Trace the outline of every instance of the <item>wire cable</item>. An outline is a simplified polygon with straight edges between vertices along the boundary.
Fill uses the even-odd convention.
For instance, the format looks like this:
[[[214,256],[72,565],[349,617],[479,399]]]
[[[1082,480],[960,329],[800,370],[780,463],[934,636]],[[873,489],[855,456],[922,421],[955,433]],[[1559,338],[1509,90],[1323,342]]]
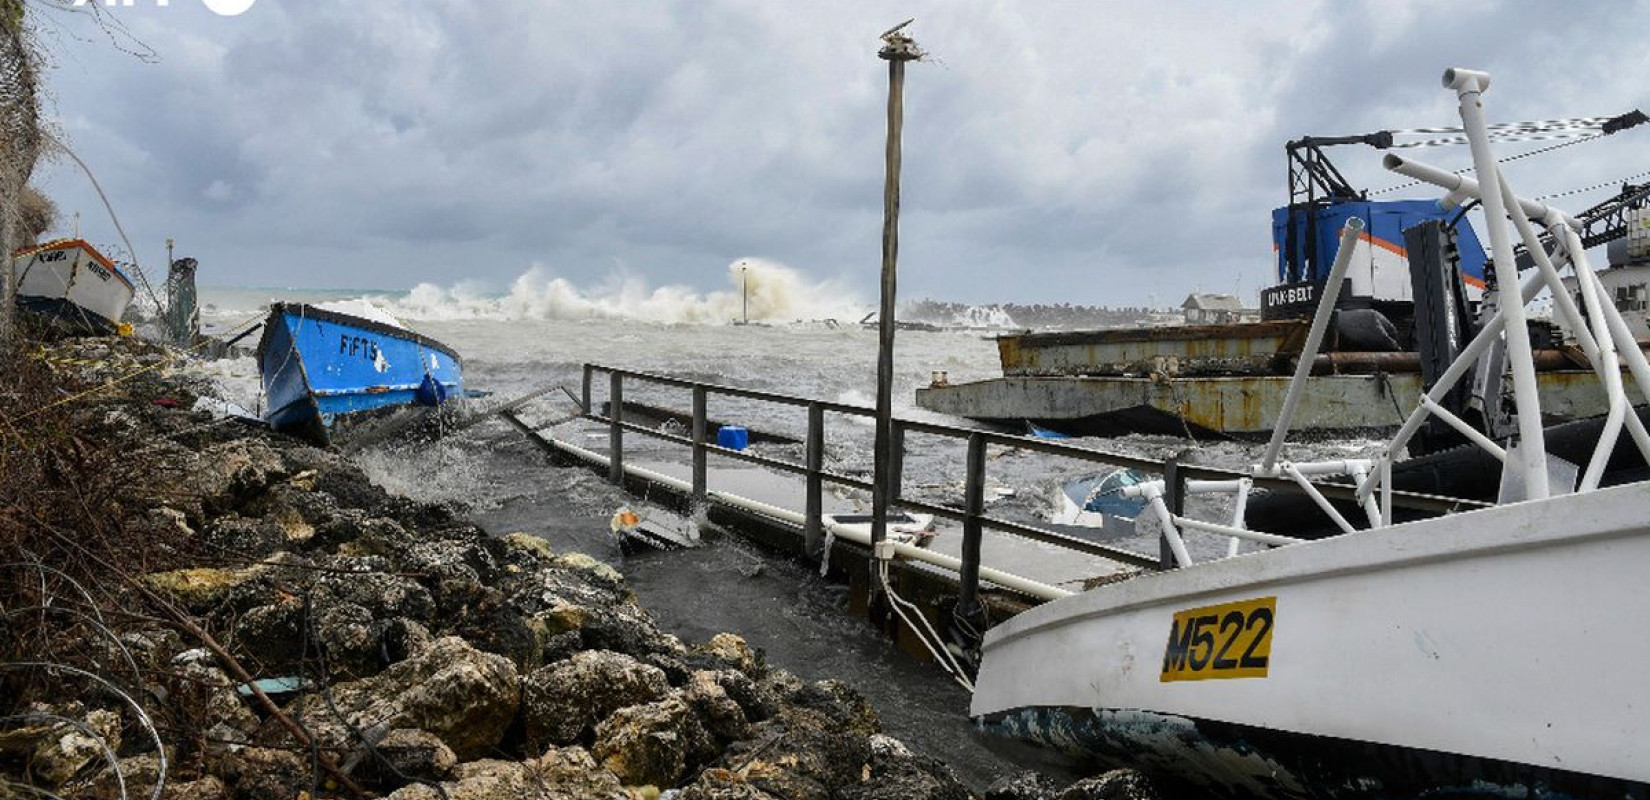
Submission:
[[[1627,183],[1650,176],[1650,169],[1624,178],[1560,192],[1538,196],[1536,200],[1545,200],[1570,196],[1612,187]]]
[[[1605,134],[1600,133],[1588,137],[1568,139],[1557,144],[1537,148],[1500,159],[1496,162],[1502,164],[1511,162],[1602,138]],[[1370,192],[1371,196],[1387,194],[1396,191],[1422,185],[1423,181],[1411,181],[1405,183]],[[1452,174],[1463,175],[1476,171],[1474,167],[1470,166],[1459,170],[1455,170]]]
[[[137,255],[106,194],[87,164],[82,160],[65,144],[42,130],[42,135],[56,147],[69,156],[85,173],[109,214],[115,228],[125,245],[132,259],[131,265],[157,311],[163,308],[157,295],[142,269],[137,262]]]

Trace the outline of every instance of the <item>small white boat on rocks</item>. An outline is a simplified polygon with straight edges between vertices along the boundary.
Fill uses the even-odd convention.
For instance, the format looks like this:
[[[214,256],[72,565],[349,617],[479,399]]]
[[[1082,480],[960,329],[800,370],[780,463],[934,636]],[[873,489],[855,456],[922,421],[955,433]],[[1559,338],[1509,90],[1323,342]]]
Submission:
[[[83,239],[64,239],[20,250],[13,256],[18,305],[34,312],[53,317],[78,330],[91,333],[113,333],[136,293],[131,280],[110,260]]]
[[[1250,479],[1186,486],[1188,492],[1234,492],[1239,499],[1233,520],[1213,523],[1170,511],[1161,480],[1133,487],[1161,531],[1178,567],[1099,587],[1028,611],[987,632],[971,711],[980,727],[1088,766],[1128,765],[1144,770],[1174,796],[1303,798],[1496,797],[1543,798],[1650,798],[1650,637],[1643,634],[1650,607],[1642,570],[1650,561],[1650,482],[1628,482],[1605,471],[1619,440],[1650,462],[1650,437],[1624,392],[1624,372],[1650,398],[1650,366],[1591,266],[1567,215],[1514,194],[1496,168],[1482,113],[1488,75],[1454,68],[1443,79],[1457,93],[1478,181],[1388,155],[1388,168],[1443,188],[1446,206],[1478,199],[1484,209],[1499,285],[1523,290],[1488,307],[1477,333],[1378,458],[1309,464],[1279,458],[1293,403],[1286,400],[1280,429]],[[1588,464],[1569,465],[1546,454],[1523,303],[1551,288],[1556,313],[1572,324],[1610,402],[1603,433]],[[1503,462],[1501,505],[1394,523],[1391,469],[1428,415],[1441,419]],[[1499,444],[1442,408],[1439,400],[1486,355],[1505,351],[1516,402],[1518,437]],[[1292,480],[1345,532],[1309,542],[1245,529],[1241,500],[1257,478]],[[1194,564],[1182,536],[1196,533],[1258,542],[1260,551]],[[1346,475],[1359,487],[1354,507],[1330,503],[1308,477]],[[1326,287],[1307,352],[1315,353],[1346,263],[1342,256]],[[1515,233],[1534,255],[1535,269],[1520,281],[1512,248]],[[1563,290],[1559,270],[1570,267],[1580,300]],[[1360,231],[1351,224],[1341,239],[1343,255]],[[1543,248],[1537,225],[1558,244]]]

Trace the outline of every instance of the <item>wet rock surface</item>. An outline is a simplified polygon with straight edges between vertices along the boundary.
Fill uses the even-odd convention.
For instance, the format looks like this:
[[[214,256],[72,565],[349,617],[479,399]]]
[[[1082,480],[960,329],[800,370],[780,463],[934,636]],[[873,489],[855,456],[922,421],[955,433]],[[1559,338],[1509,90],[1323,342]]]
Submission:
[[[118,797],[117,776],[134,798],[165,776],[165,797],[246,800],[364,794],[408,799],[559,798],[797,799],[971,798],[951,769],[883,735],[876,712],[852,690],[832,680],[808,683],[765,663],[761,653],[730,632],[692,643],[663,632],[610,566],[523,534],[494,535],[462,520],[462,509],[391,496],[342,456],[258,429],[188,410],[203,386],[161,370],[79,410],[81,434],[144,450],[153,465],[142,492],[119,499],[119,531],[164,539],[170,550],[121,589],[142,612],[117,628],[120,656],[96,667],[115,676],[129,657],[144,685],[125,682],[166,746],[164,763],[136,712],[109,693],[90,693],[82,705],[37,706],[97,733],[95,738],[60,720],[15,725],[0,731],[0,779],[27,781],[63,797]],[[1035,792],[993,788],[993,797],[1150,797],[1146,784],[1110,774],[1061,790],[1039,782]],[[118,775],[98,742],[117,752]]]

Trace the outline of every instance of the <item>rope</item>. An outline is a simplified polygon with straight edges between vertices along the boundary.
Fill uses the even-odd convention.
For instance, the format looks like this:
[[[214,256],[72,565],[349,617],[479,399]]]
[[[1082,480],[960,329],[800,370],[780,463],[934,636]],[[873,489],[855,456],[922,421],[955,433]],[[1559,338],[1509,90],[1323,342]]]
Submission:
[[[960,664],[945,646],[944,640],[933,628],[918,607],[900,597],[894,591],[890,582],[888,560],[879,560],[878,572],[884,593],[891,599],[893,609],[946,673],[968,692],[973,693],[975,688]],[[921,624],[920,628],[901,606],[909,608]]]
[[[1534,199],[1545,200],[1569,196],[1612,187],[1650,176],[1650,169],[1618,180],[1601,183],[1590,186],[1540,196]]]

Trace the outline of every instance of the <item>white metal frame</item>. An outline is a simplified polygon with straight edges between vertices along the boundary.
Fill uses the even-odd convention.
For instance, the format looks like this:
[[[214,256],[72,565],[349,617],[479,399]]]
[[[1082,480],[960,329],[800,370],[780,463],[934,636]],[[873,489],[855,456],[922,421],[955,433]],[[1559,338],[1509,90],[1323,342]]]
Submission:
[[[1281,459],[1284,441],[1335,304],[1362,222],[1349,219],[1276,427],[1260,464],[1252,465],[1249,479],[1186,482],[1186,494],[1233,493],[1234,513],[1230,525],[1207,522],[1172,513],[1164,500],[1165,481],[1146,482],[1124,490],[1125,496],[1145,498],[1178,565],[1192,565],[1182,532],[1192,530],[1229,536],[1228,557],[1236,555],[1245,539],[1269,547],[1297,543],[1301,539],[1247,530],[1243,525],[1247,497],[1256,478],[1292,479],[1345,534],[1359,530],[1308,479],[1313,476],[1350,475],[1369,529],[1392,525],[1393,492],[1392,469],[1429,415],[1440,419],[1521,476],[1526,499],[1539,500],[1551,495],[1540,404],[1524,306],[1544,289],[1550,291],[1557,310],[1576,332],[1577,344],[1597,374],[1608,401],[1604,429],[1574,491],[1595,491],[1623,429],[1650,462],[1650,433],[1631,408],[1621,374],[1624,365],[1643,397],[1650,399],[1650,364],[1593,270],[1579,236],[1580,222],[1560,210],[1516,195],[1500,169],[1490,145],[1482,102],[1491,78],[1483,72],[1452,67],[1443,74],[1443,85],[1455,92],[1478,180],[1394,155],[1384,157],[1385,168],[1445,190],[1441,203],[1447,210],[1471,199],[1482,203],[1499,294],[1495,311],[1431,389],[1422,394],[1399,430],[1375,459],[1296,463]],[[1510,451],[1444,408],[1440,402],[1499,338],[1505,342],[1516,405],[1518,447]],[[1536,269],[1520,282],[1508,223],[1529,252]],[[1568,294],[1559,271],[1567,265],[1575,275],[1581,307]],[[1551,253],[1544,249],[1533,221],[1539,221],[1556,242]]]

